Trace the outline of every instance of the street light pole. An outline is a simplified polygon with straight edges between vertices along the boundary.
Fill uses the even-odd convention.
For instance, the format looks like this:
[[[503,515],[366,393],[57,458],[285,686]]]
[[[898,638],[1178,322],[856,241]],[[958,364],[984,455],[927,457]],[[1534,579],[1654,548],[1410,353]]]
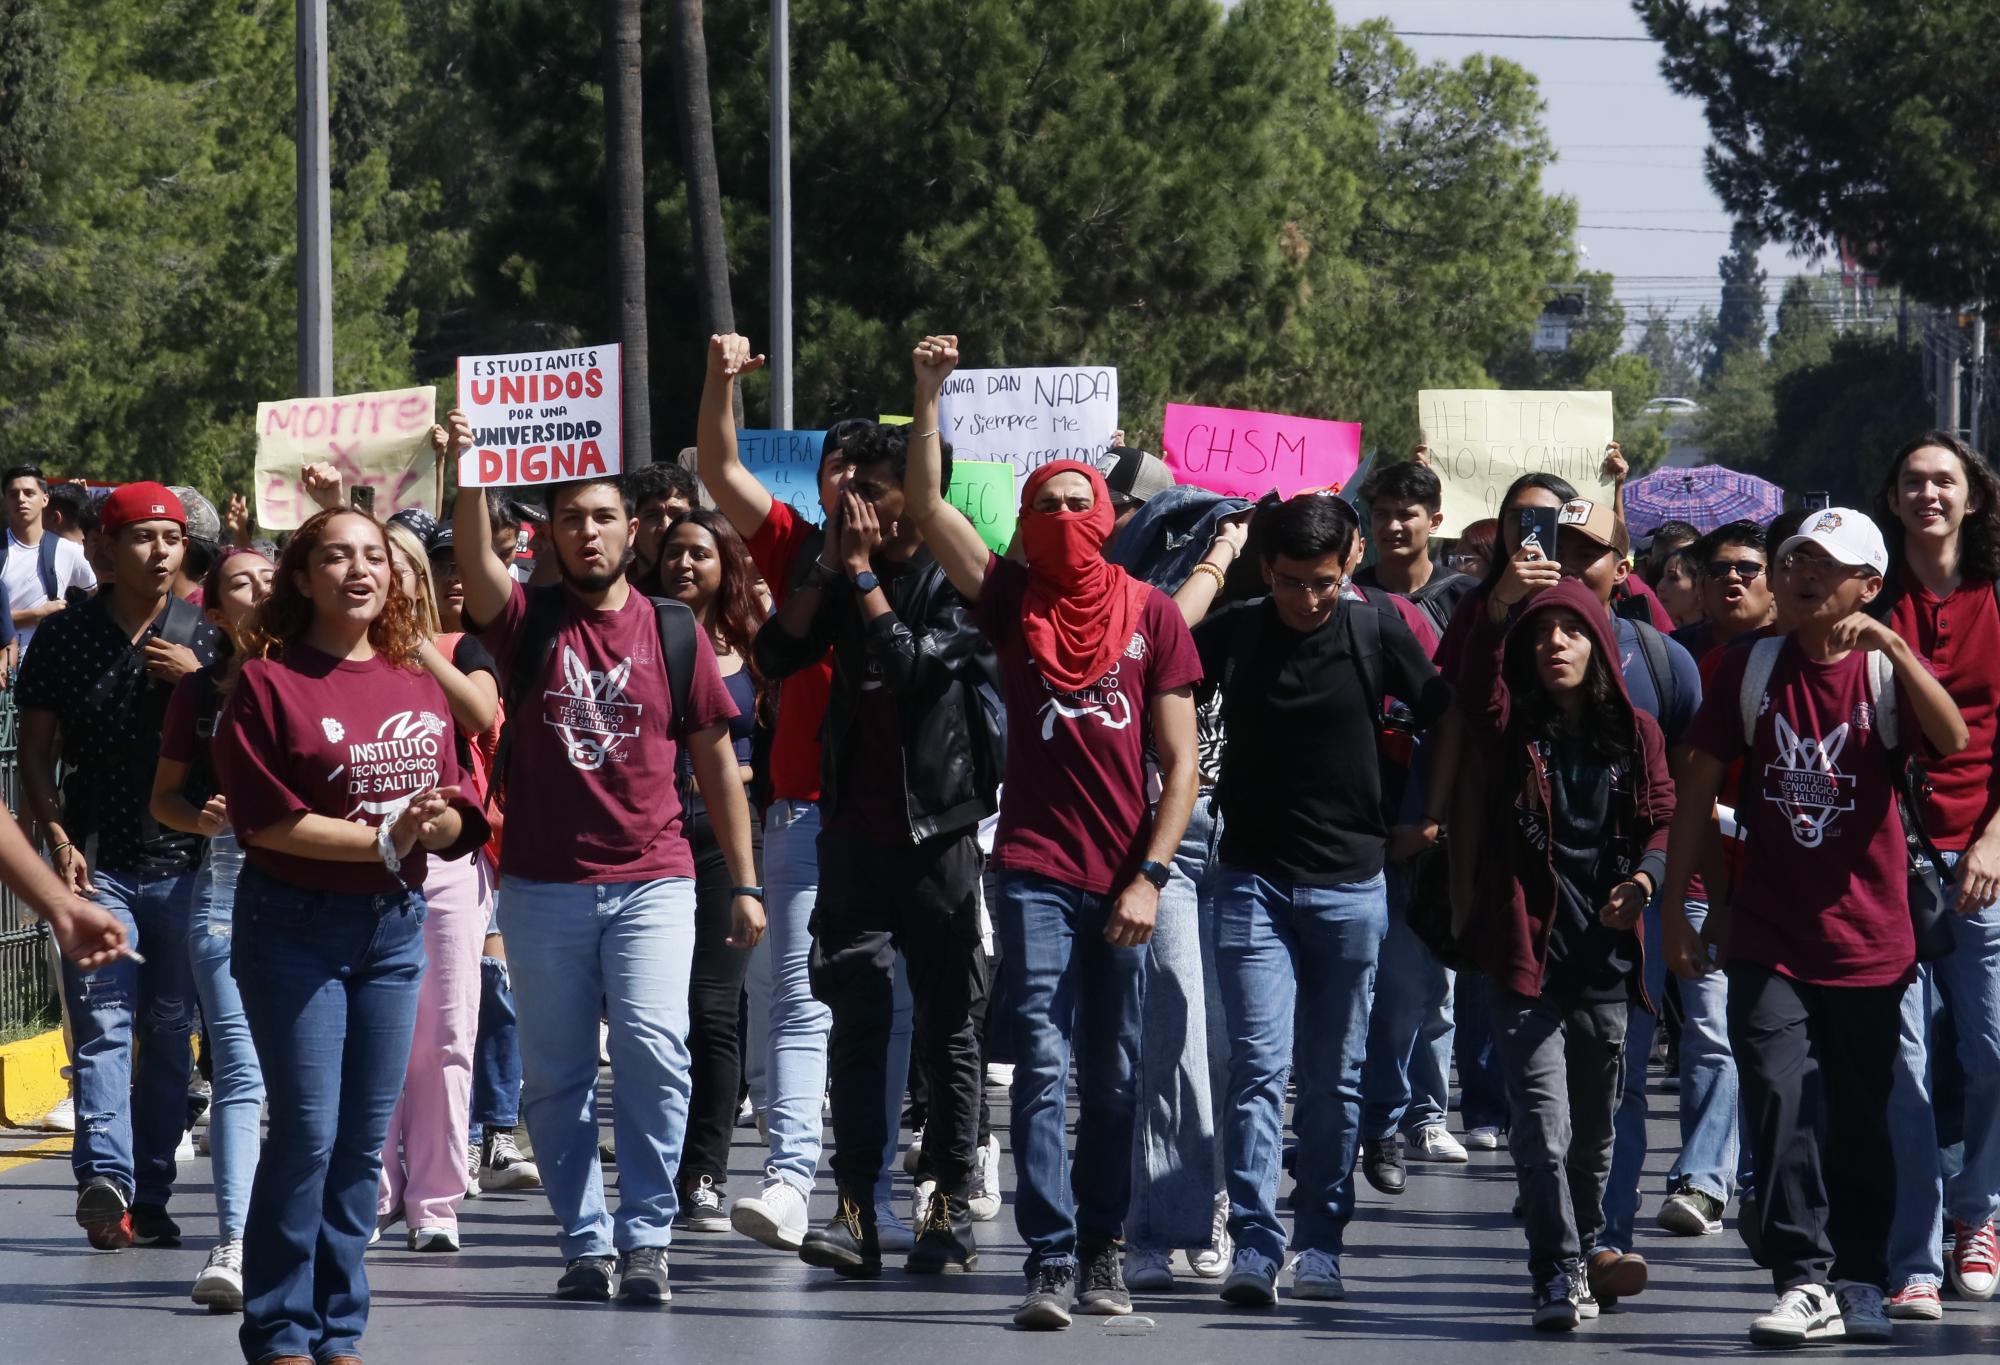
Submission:
[[[789,144],[789,33],[788,0],[771,0],[770,82],[771,86],[770,179],[771,244],[770,282],[771,304],[769,348],[771,376],[771,426],[781,431],[793,428],[793,382],[790,149]]]
[[[333,367],[327,41],[327,0],[296,0],[296,97],[297,101],[296,168],[298,279],[298,396],[327,396],[333,393]]]

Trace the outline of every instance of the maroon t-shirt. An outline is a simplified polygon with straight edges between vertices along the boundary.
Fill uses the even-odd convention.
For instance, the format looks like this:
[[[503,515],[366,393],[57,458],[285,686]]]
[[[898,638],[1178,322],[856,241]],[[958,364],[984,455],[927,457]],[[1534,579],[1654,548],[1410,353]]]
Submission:
[[[1045,680],[1027,649],[1021,628],[1028,571],[1024,565],[995,556],[990,559],[974,617],[997,651],[1008,721],[1006,776],[992,863],[997,868],[1035,873],[1103,895],[1123,887],[1143,859],[1151,828],[1144,754],[1150,737],[1149,704],[1155,695],[1198,682],[1204,673],[1193,640],[1176,606],[1159,590],[1151,590],[1138,625],[1122,656],[1097,683],[1075,692],[1059,691]]]
[[[521,714],[510,717],[506,836],[502,850],[502,873],[529,880],[575,884],[646,881],[695,875],[675,782],[678,748],[655,608],[646,596],[633,590],[619,610],[591,610],[564,588],[564,613],[550,657]],[[737,715],[705,631],[698,631],[686,734],[728,722]],[[527,615],[526,591],[516,583],[500,617],[480,635],[505,675],[513,666],[516,642]]]
[[[1772,674],[1755,727],[1755,745],[1746,750],[1740,693],[1753,650],[1736,648],[1724,655],[1686,742],[1726,764],[1745,757],[1746,775],[1737,817],[1747,834],[1744,863],[1734,896],[1728,958],[1755,963],[1807,984],[1843,987],[1893,986],[1914,979],[1915,949],[1907,897],[1907,856],[1886,747],[1877,730],[1863,650],[1826,665],[1808,660],[1794,637],[1786,639]],[[1898,691],[1898,725],[1916,742],[1915,720]]]
[[[183,676],[173,689],[163,721],[160,756],[163,760],[192,765],[199,755],[200,741],[197,731],[196,698],[198,672]]]
[[[231,822],[249,862],[291,886],[351,893],[385,893],[422,885],[429,856],[420,844],[402,860],[400,880],[378,861],[340,862],[305,858],[252,846],[253,836],[291,815],[309,813],[374,827],[399,815],[411,797],[432,787],[459,783],[449,704],[439,684],[426,671],[398,666],[381,655],[364,662],[340,660],[296,643],[280,658],[247,661],[219,715],[212,750]],[[460,803],[467,835],[439,856],[458,857],[486,840],[484,819]],[[185,711],[190,721],[166,729],[191,729],[192,697],[184,682],[170,704]]]
[[[1959,708],[1970,734],[1970,743],[1959,755],[1926,757],[1924,765],[1928,788],[1923,805],[1924,826],[1941,851],[1963,852],[1976,840],[2000,808],[2000,783],[1996,783],[1995,747],[2000,741],[2000,608],[1992,581],[1966,582],[1942,601],[1915,584],[1897,599],[1890,614],[1890,625],[1928,664]]]

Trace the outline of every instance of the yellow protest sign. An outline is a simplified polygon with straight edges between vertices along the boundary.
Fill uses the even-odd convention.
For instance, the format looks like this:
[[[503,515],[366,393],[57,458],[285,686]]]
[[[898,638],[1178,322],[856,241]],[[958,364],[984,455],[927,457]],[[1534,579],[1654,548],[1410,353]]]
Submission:
[[[256,421],[255,487],[258,525],[267,530],[294,530],[318,510],[304,490],[300,475],[307,464],[326,461],[338,468],[346,488],[374,488],[374,513],[381,519],[415,506],[439,516],[434,475],[434,457],[428,436],[436,420],[436,388],[426,387],[335,397],[298,398],[259,404]]]
[[[1566,479],[1584,497],[1609,501],[1614,490],[1602,472],[1606,444],[1614,439],[1613,402],[1609,391],[1422,390],[1419,394],[1419,423],[1430,452],[1428,460],[1443,486],[1443,536],[1456,536],[1471,522],[1496,516],[1506,489],[1523,474],[1542,471]]]

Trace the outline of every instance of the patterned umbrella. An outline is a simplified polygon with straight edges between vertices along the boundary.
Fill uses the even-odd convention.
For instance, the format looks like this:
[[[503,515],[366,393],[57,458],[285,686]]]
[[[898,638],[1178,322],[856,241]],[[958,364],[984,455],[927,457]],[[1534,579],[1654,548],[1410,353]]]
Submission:
[[[1634,536],[1646,536],[1665,521],[1678,520],[1690,523],[1704,533],[1735,520],[1767,522],[1784,510],[1784,490],[1761,478],[1712,465],[1689,468],[1662,467],[1626,485],[1624,492],[1625,519]]]

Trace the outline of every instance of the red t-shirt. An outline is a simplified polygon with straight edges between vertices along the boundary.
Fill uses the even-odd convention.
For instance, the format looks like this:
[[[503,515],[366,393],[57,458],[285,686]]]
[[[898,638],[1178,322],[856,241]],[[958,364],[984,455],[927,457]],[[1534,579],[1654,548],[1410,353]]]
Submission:
[[[1975,841],[2000,807],[2000,783],[1996,783],[1995,746],[2000,740],[2000,607],[1993,582],[1966,582],[1941,601],[1916,584],[1897,599],[1892,608],[1889,625],[1928,664],[1958,706],[1970,733],[1970,744],[1961,753],[1947,757],[1927,756],[1923,765],[1929,788],[1923,806],[1924,825],[1941,851],[1963,852]]]
[[[1103,895],[1123,887],[1143,859],[1150,823],[1144,755],[1150,735],[1149,702],[1157,694],[1199,682],[1204,672],[1194,642],[1176,606],[1156,588],[1150,592],[1138,626],[1121,659],[1093,685],[1076,692],[1059,692],[1045,681],[1027,649],[1021,629],[1028,572],[1024,565],[992,556],[973,615],[997,651],[1008,721],[1006,776],[992,863],[995,867],[1035,873]]]
[[[770,772],[772,797],[782,800],[817,801],[821,793],[819,737],[830,700],[832,668],[830,651],[827,658],[781,681],[779,707],[772,738]],[[747,541],[747,548],[772,595],[774,607],[782,605],[788,595],[798,557],[819,530],[782,501],[774,498],[764,524]]]
[[[1867,678],[1867,654],[1857,649],[1836,663],[1816,664],[1788,637],[1774,668],[1755,731],[1755,746],[1746,752],[1740,695],[1751,649],[1727,651],[1687,738],[1693,747],[1725,762],[1745,757],[1748,772],[1737,820],[1748,831],[1744,862],[1733,903],[1729,958],[1758,964],[1808,984],[1843,987],[1892,986],[1912,979],[1916,954],[1907,898],[1907,858],[1886,749],[1878,733]],[[1899,693],[1898,718],[1906,728],[1915,723]]]
[[[1651,624],[1662,633],[1670,635],[1678,628],[1652,588],[1635,573],[1627,578],[1625,585],[1627,595],[1640,598],[1647,604],[1648,618]]]
[[[655,607],[635,590],[619,610],[590,610],[564,589],[564,615],[545,671],[518,715],[513,715],[507,786],[508,835],[502,847],[502,873],[529,880],[575,884],[649,881],[695,875],[676,785],[677,745]],[[704,631],[696,631],[695,676],[689,690],[688,734],[732,720],[737,714]],[[528,610],[525,589],[516,584],[499,618],[480,635],[506,675]]]
[[[212,754],[234,829],[249,862],[291,886],[351,893],[389,893],[423,884],[429,856],[420,844],[402,860],[401,881],[378,861],[340,862],[305,858],[251,846],[252,837],[290,815],[310,813],[375,827],[399,814],[409,797],[433,787],[459,783],[449,704],[439,684],[425,671],[400,667],[381,656],[364,662],[339,660],[296,643],[281,658],[247,660],[218,717]],[[485,821],[461,801],[467,836],[441,856],[458,857],[486,839]],[[166,732],[192,732],[192,692],[184,681],[169,704],[187,717],[168,721]]]

